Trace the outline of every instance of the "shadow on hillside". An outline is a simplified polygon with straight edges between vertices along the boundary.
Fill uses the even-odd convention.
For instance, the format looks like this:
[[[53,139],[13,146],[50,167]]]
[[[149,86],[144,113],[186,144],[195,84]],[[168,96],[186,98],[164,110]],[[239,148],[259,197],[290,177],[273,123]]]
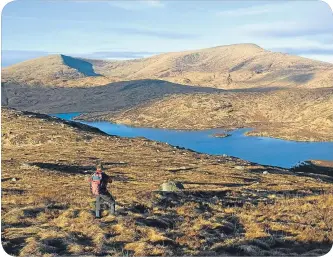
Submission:
[[[234,189],[237,185],[232,184],[227,188],[219,190],[192,190],[192,189],[174,192],[155,191],[150,193],[146,193],[142,195],[142,198],[149,202],[154,206],[166,209],[181,206],[188,202],[196,202],[205,210],[209,211],[209,205],[219,203],[226,207],[242,207],[245,205],[258,205],[259,203],[272,204],[279,198],[303,197],[323,194],[322,190],[287,190],[270,190],[240,189]],[[222,186],[228,187],[228,185],[224,184]]]
[[[82,174],[83,175],[91,174],[96,170],[96,166],[94,165],[73,165],[54,163],[33,162],[28,165],[40,167],[39,168],[55,172],[59,172],[74,175]],[[112,171],[111,178],[116,181],[120,181],[124,183],[128,183],[128,182],[133,180],[134,179],[126,175],[126,173],[118,171]],[[102,164],[104,165],[106,174],[108,174],[108,171],[107,166],[112,165],[112,166],[121,165],[127,165],[127,163],[110,162],[106,162]]]
[[[20,112],[24,115],[26,115],[30,118],[35,118],[43,120],[55,122],[68,125],[69,126],[80,130],[89,132],[94,133],[101,134],[109,136],[111,135],[109,135],[97,128],[84,124],[77,122],[65,120],[55,117],[45,114],[28,111],[22,111]],[[11,107],[1,107],[4,108],[11,109]],[[89,136],[85,138],[89,139]],[[111,136],[114,137],[118,137],[116,136]],[[91,157],[94,159],[96,158]]]
[[[137,105],[145,103],[148,101],[160,99],[168,95],[194,93],[210,93],[225,92],[225,90],[211,88],[182,85],[161,80],[143,79],[144,80],[125,81],[113,83],[101,86],[85,87],[54,87],[32,86],[5,84],[2,86],[9,104],[6,106],[23,110],[42,112],[47,113],[88,112],[118,111],[133,107]]]
[[[286,80],[294,82],[298,84],[302,84],[308,82],[313,79],[313,78],[315,74],[313,73],[309,73],[307,74],[302,74],[292,75],[286,78]]]
[[[330,243],[306,242],[299,242],[295,240],[290,240],[283,238],[289,234],[285,233],[280,236],[275,236],[273,233],[272,236],[259,238],[252,240],[245,240],[239,243],[236,243],[229,246],[216,246],[211,248],[217,255],[240,256],[300,256],[298,255],[307,256],[321,256],[329,252],[332,246]]]
[[[71,232],[69,236],[70,238],[69,240],[65,238],[49,238],[40,240],[40,247],[43,248],[43,251],[46,255],[47,253],[51,254],[71,256],[71,252],[68,252],[68,247],[70,243],[74,241],[78,245],[83,247],[90,246],[94,246],[93,239],[79,232]],[[8,239],[4,237],[2,239],[2,244],[6,253],[15,256],[19,256],[20,252],[26,244],[26,240],[29,236],[25,236],[12,239]]]
[[[275,167],[267,167],[261,168],[249,169],[249,172],[253,173],[257,173],[261,174],[266,171],[269,173],[274,174],[281,174],[297,176],[310,177],[318,180],[321,181],[332,183],[333,181],[333,169],[332,167],[328,167],[317,165],[311,162],[306,161],[296,166],[295,166],[288,170],[283,169]]]
[[[112,171],[111,176],[114,181],[118,181],[124,183],[128,183],[130,181],[134,181],[134,179],[126,175],[126,173],[117,171]],[[108,173],[107,171],[106,173]]]
[[[292,168],[291,167],[291,171],[299,173],[303,173],[304,175],[315,174],[319,174],[328,176],[332,177],[332,181],[333,179],[333,167],[331,166],[329,166],[319,165],[310,161],[306,161],[297,165]]]
[[[19,189],[14,189],[6,188],[2,188],[1,193],[4,195],[21,195],[25,193],[26,191],[27,190]]]
[[[2,237],[1,241],[4,251],[8,254],[14,256],[19,256],[21,249],[26,245],[26,241],[27,237],[23,236],[22,237],[18,237],[13,239],[8,240],[3,237]]]
[[[278,87],[264,88],[255,88],[233,89],[228,90],[205,87],[184,85],[161,80],[147,79],[140,80],[124,81],[111,83],[106,85],[87,87],[56,87],[32,86],[9,84],[2,83],[2,102],[5,106],[22,110],[46,113],[50,114],[75,112],[84,113],[93,113],[114,112],[122,111],[152,101],[160,100],[166,96],[173,95],[199,93],[206,93],[261,92],[278,90],[282,89]]]
[[[267,81],[272,80],[277,81],[277,77],[279,81],[284,82],[292,82],[296,84],[302,84],[306,83],[310,81],[314,78],[315,73],[299,74],[295,74],[295,70],[291,71],[285,70],[279,70],[281,71],[276,71],[268,73],[265,75],[257,79],[253,79],[251,82],[255,83],[257,82],[259,83],[263,81]]]
[[[95,166],[86,166],[72,165],[53,163],[33,162],[34,163],[30,163],[30,165],[39,167],[40,168],[53,171],[60,172],[68,174],[87,174],[91,173],[95,170]]]
[[[183,205],[188,202],[195,202],[199,204],[203,210],[209,210],[209,204],[215,204],[219,202],[223,204],[223,206],[234,207],[241,207],[247,202],[249,202],[245,197],[237,196],[232,196],[232,190],[211,190],[207,191],[201,190],[190,190],[192,191],[168,192],[164,192],[162,191],[156,192],[151,197],[153,205],[162,208],[169,208],[178,207]],[[255,203],[255,199],[251,199],[250,203]]]

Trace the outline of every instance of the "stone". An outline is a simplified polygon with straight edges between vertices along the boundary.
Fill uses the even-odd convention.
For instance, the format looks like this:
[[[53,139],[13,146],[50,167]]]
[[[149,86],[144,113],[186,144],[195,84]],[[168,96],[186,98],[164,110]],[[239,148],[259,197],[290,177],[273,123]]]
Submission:
[[[176,191],[180,191],[185,188],[184,187],[182,183],[174,181],[170,181],[163,183],[160,187],[161,191],[172,192]]]
[[[215,196],[211,198],[211,202],[214,204],[216,204],[220,202],[219,198],[216,196]]]
[[[244,166],[235,166],[234,168],[238,170],[244,170],[245,169]]]
[[[26,169],[24,168],[29,168],[32,166],[28,163],[22,163],[21,166],[21,168]]]
[[[261,249],[259,247],[251,245],[240,245],[236,247],[241,251],[239,252],[245,255],[258,256],[261,251]]]

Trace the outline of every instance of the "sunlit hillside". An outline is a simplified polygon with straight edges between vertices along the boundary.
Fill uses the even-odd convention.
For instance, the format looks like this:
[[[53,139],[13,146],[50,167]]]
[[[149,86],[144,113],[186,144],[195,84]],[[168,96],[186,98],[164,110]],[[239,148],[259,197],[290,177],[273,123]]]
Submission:
[[[254,44],[238,44],[210,48],[198,50],[160,54],[149,58],[121,61],[110,61],[75,58],[63,55],[54,55],[23,62],[3,69],[2,81],[7,83],[16,84],[54,86],[80,86],[103,85],[116,81],[147,79],[159,79],[186,85],[220,88],[226,89],[235,88],[280,87],[301,87],[312,88],[333,86],[333,68],[332,64],[266,50]]]
[[[328,252],[333,242],[333,202],[331,176],[300,173],[301,169],[294,171],[252,163],[228,156],[211,156],[140,138],[131,139],[109,136],[94,128],[49,117],[45,115],[2,109],[2,244],[7,253],[21,256],[90,255],[135,256],[169,255],[266,255],[285,256],[303,254],[317,256]],[[94,200],[90,195],[87,179],[97,161],[102,161],[115,182],[109,187],[117,200],[116,217],[104,212],[101,220],[94,220]],[[181,182],[186,189],[174,192],[160,192],[161,183],[171,180]]]

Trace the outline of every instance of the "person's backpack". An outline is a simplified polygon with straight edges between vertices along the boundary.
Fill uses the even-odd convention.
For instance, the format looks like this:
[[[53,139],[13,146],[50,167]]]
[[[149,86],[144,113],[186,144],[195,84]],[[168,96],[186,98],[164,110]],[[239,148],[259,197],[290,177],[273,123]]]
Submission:
[[[97,172],[93,174],[91,178],[91,191],[93,195],[97,196],[101,194],[102,177],[102,173],[97,173]]]

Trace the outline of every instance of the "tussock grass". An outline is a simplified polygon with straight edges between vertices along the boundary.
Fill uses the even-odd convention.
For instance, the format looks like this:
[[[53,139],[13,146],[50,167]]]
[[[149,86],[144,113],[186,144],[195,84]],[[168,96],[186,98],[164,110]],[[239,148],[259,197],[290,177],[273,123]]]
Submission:
[[[314,178],[297,176],[286,170],[270,167],[274,171],[267,176],[250,171],[267,168],[231,157],[213,156],[191,152],[164,144],[141,139],[122,139],[71,127],[57,121],[42,120],[11,110],[2,109],[2,126],[15,138],[25,134],[24,145],[18,140],[9,140],[4,136],[2,142],[2,240],[4,248],[10,254],[21,256],[90,255],[134,256],[173,255],[213,255],[220,254],[233,255],[242,254],[261,255],[322,254],[328,251],[333,242],[332,223],[333,190],[332,184],[318,181]],[[87,179],[90,173],[83,172],[100,159],[115,182],[110,187],[117,202],[117,216],[104,211],[101,220],[94,219],[93,199],[90,194]],[[157,191],[161,183],[171,180],[184,182],[185,190],[171,193]],[[43,137],[54,134],[52,144],[45,141],[37,146],[29,143],[29,137]],[[184,171],[170,172],[164,167],[183,167],[187,164],[195,168]],[[76,139],[89,135],[90,141]],[[40,131],[38,135],[30,131]],[[240,165],[245,169],[236,169]]]

